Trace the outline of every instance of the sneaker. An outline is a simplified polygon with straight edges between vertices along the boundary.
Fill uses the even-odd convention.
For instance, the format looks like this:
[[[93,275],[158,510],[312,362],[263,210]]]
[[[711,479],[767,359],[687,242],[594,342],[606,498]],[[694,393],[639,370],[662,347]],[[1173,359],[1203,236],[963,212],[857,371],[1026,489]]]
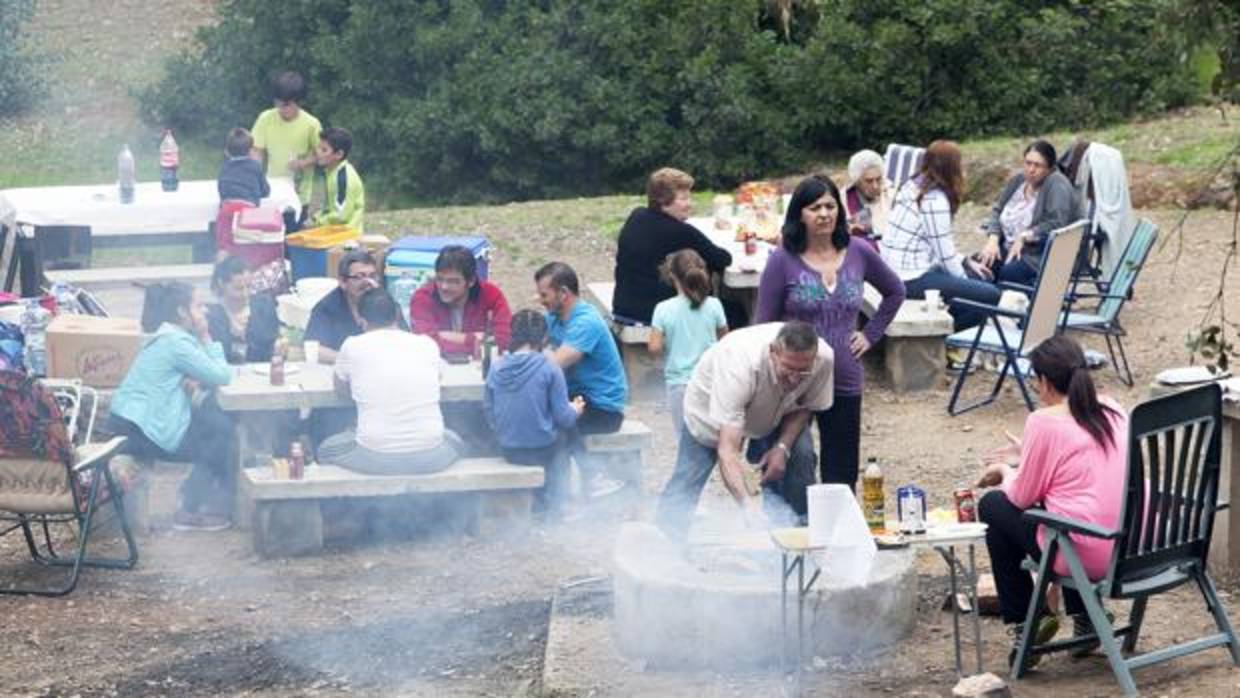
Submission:
[[[965,362],[968,357],[968,350],[956,347],[950,347],[946,349],[947,366],[947,370],[953,372],[959,372],[965,369]],[[977,365],[969,365],[969,372],[972,373],[977,370]]]
[[[588,494],[589,498],[596,499],[607,497],[616,493],[625,488],[625,483],[605,476],[600,476],[593,479],[588,487]]]
[[[203,513],[194,513],[178,510],[174,515],[172,529],[179,531],[222,531],[231,527],[231,523],[226,517]]]
[[[1032,638],[1033,646],[1035,647],[1047,644],[1054,639],[1060,628],[1058,616],[1051,614],[1041,616]],[[1009,667],[1016,661],[1017,645],[1023,631],[1023,622],[1008,626],[1008,632],[1011,637],[1011,646],[1008,656],[1008,663]],[[1042,655],[1032,654],[1027,659],[1027,667],[1032,668],[1040,662]]]
[[[1073,625],[1073,639],[1097,634],[1087,613],[1072,615]],[[1096,638],[1079,647],[1072,649],[1069,654],[1075,658],[1084,658],[1100,647],[1100,641]],[[1106,614],[1108,621],[1113,622],[1114,616],[1109,610]]]

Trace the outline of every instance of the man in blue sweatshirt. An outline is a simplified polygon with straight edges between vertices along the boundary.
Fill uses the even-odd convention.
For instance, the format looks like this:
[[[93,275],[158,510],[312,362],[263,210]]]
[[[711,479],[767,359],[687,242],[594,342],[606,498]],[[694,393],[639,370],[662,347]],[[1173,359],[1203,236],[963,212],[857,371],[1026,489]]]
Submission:
[[[563,371],[542,352],[546,340],[547,326],[543,315],[533,310],[521,310],[511,318],[511,353],[500,358],[487,377],[484,399],[485,411],[506,459],[514,464],[542,466],[545,470],[545,484],[536,504],[548,518],[559,518],[566,500],[569,470],[569,453],[565,432],[573,427],[584,409],[584,400],[579,397],[570,402]]]

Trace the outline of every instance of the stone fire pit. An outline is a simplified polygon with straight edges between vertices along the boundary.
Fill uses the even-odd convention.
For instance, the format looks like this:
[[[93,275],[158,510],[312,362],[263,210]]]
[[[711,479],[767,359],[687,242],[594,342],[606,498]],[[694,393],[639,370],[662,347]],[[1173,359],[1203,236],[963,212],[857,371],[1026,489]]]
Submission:
[[[628,523],[621,529],[614,554],[614,624],[619,648],[627,657],[646,661],[651,668],[728,670],[777,667],[780,659],[780,557],[776,547],[762,545],[762,534],[714,533],[708,543],[693,545],[684,554],[651,523]],[[917,581],[912,550],[880,551],[865,587],[837,588],[820,578],[805,602],[805,643],[807,656],[832,656],[880,648],[895,643],[910,632],[916,617]],[[789,585],[789,641],[795,640],[795,582]]]

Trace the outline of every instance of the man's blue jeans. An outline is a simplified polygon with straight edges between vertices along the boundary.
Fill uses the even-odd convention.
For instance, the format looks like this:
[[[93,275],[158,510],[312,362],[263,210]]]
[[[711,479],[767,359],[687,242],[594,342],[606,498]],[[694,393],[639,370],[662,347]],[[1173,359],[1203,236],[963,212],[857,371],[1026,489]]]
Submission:
[[[677,540],[686,540],[692,515],[697,505],[701,492],[716,464],[717,448],[699,443],[686,428],[681,428],[676,464],[671,478],[660,497],[656,513],[656,524],[670,537]],[[815,481],[816,458],[813,448],[810,430],[805,428],[793,444],[783,480],[764,485],[768,495],[774,495],[788,504],[796,515],[803,516],[806,512],[806,488]],[[761,439],[751,439],[746,452],[747,459],[755,463],[778,441],[779,430]]]

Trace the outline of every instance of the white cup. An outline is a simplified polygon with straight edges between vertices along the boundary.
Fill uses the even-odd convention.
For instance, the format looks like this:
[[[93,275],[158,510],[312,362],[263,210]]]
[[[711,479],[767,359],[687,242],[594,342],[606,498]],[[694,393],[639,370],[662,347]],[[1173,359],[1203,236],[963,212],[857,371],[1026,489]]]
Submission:
[[[319,362],[319,356],[320,342],[313,340],[306,340],[303,344],[303,351],[306,365],[317,365]]]
[[[935,312],[940,309],[941,297],[940,290],[934,289],[925,290],[924,308],[925,312]]]

